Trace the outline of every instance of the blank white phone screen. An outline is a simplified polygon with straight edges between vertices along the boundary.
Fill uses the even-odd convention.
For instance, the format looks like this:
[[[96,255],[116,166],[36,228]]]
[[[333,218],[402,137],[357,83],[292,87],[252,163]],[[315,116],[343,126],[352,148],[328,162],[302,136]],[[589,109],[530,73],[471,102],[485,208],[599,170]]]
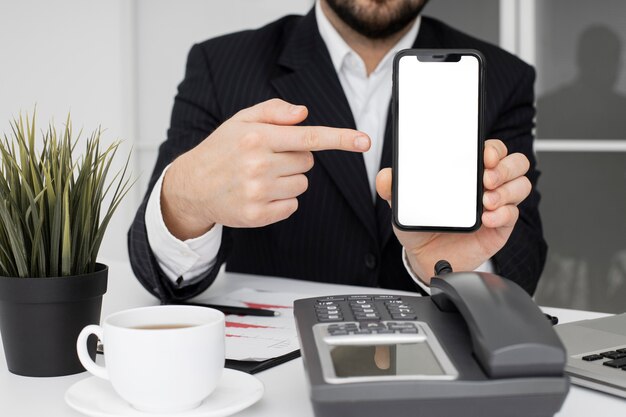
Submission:
[[[463,55],[458,62],[420,62],[417,57],[408,55],[400,58],[398,66],[398,196],[398,221],[405,226],[446,227],[467,228],[476,224],[478,161],[479,61],[475,56]]]

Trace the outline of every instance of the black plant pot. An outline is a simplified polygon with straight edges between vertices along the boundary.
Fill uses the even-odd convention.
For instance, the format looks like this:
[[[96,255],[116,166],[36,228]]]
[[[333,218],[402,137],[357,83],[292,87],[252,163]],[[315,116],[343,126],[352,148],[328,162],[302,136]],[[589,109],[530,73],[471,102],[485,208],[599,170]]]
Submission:
[[[106,292],[108,267],[102,264],[97,264],[95,272],[76,276],[45,278],[28,278],[0,277],[0,329],[8,368],[10,372],[21,375],[42,377],[68,375],[85,371],[76,354],[76,341],[79,333],[87,324],[99,324],[102,300],[102,295]],[[89,340],[89,354],[95,359],[96,341],[95,337]]]

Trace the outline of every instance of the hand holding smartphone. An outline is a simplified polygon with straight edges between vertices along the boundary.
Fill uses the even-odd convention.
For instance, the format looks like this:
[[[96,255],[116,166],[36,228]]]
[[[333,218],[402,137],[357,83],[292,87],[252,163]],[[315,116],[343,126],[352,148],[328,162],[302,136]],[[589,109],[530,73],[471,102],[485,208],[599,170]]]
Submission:
[[[393,118],[394,140],[393,183],[393,219],[396,226],[403,230],[465,232],[477,230],[481,226],[482,203],[483,149],[484,57],[476,50],[428,50],[412,49],[399,52],[394,59],[393,84]]]

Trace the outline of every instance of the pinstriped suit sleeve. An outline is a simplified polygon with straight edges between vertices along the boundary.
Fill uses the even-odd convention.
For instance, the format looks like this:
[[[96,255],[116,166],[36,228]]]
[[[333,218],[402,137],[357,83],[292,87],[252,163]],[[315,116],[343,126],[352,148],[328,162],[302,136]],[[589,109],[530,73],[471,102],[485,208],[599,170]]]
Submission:
[[[180,300],[194,296],[208,288],[215,278],[221,265],[224,261],[229,248],[229,237],[226,228],[222,234],[222,241],[214,266],[195,279],[194,283],[180,288],[168,278],[160,267],[149,244],[146,231],[145,218],[146,207],[152,189],[165,167],[180,155],[192,149],[208,136],[222,121],[221,111],[215,98],[214,86],[207,60],[201,46],[194,44],[188,56],[185,77],[178,87],[178,92],[175,98],[167,140],[160,146],[157,161],[149,183],[149,187],[128,233],[128,247],[131,263],[134,273],[142,285],[151,293],[163,301]]]
[[[529,293],[533,294],[535,290],[546,259],[547,246],[543,237],[542,226],[538,209],[540,196],[536,188],[538,178],[540,174],[536,167],[536,161],[533,150],[533,132],[535,111],[533,86],[535,78],[535,73],[531,66],[525,66],[516,83],[516,87],[497,117],[489,137],[502,139],[511,153],[520,152],[526,155],[530,161],[530,168],[527,175],[532,185],[531,195],[519,205],[520,215],[512,234],[504,248],[495,255],[493,259],[498,273],[516,282]]]

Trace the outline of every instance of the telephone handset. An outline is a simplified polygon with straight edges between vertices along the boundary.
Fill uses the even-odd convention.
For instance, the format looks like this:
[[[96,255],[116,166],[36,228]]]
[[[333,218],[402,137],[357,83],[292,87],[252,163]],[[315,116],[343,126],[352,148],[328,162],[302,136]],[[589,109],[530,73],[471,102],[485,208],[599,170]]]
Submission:
[[[311,389],[311,397],[316,417],[351,414],[365,416],[386,415],[391,408],[396,417],[420,415],[447,416],[469,409],[481,416],[504,416],[552,415],[559,410],[569,389],[569,380],[564,374],[565,350],[546,318],[528,295],[514,283],[493,274],[473,272],[458,272],[432,278],[432,298],[401,294],[366,294],[336,295],[296,300],[294,310],[304,364]],[[506,413],[501,407],[506,403]]]
[[[487,374],[492,378],[501,378],[539,375],[562,375],[566,360],[565,349],[548,320],[522,288],[510,281],[493,274],[481,272],[460,272],[447,274],[443,277],[434,277],[431,281],[431,300],[443,311],[457,311],[463,316],[471,336],[474,354]]]

